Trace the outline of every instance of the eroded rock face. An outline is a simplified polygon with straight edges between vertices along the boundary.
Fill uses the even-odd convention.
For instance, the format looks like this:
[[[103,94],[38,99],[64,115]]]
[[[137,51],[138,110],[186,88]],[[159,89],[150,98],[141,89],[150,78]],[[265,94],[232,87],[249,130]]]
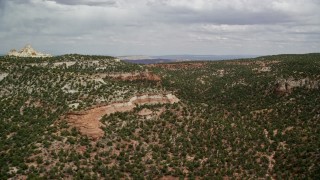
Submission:
[[[96,107],[84,111],[69,113],[67,116],[67,121],[71,126],[75,127],[79,130],[81,134],[86,135],[90,137],[95,140],[96,140],[104,136],[104,131],[100,128],[104,126],[100,121],[102,116],[117,112],[125,112],[133,110],[136,106],[146,104],[164,104],[168,103],[171,104],[179,102],[179,99],[175,95],[171,94],[165,94],[167,95],[160,94],[155,95],[146,95],[136,96],[132,97],[129,101],[125,102],[121,102],[113,103],[108,105]]]
[[[320,85],[320,81],[318,80],[310,80],[309,78],[305,78],[296,80],[292,78],[288,78],[290,79],[280,79],[276,81],[276,85],[275,90],[277,93],[291,93],[294,88],[301,87],[308,89],[319,89]]]
[[[14,50],[16,49],[11,50],[8,54],[8,56],[25,57],[51,57],[53,56],[49,54],[45,54],[40,52],[35,51],[31,46],[32,45],[27,45],[19,51]]]

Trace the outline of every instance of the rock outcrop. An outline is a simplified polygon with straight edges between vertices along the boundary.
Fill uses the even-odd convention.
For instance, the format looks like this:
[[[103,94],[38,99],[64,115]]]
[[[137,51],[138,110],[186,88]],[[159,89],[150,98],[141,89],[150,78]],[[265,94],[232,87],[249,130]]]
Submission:
[[[100,121],[102,116],[117,112],[125,112],[133,110],[136,106],[146,104],[171,104],[179,102],[179,99],[175,95],[171,94],[165,94],[167,95],[159,94],[154,95],[146,95],[136,96],[132,97],[129,101],[125,102],[121,102],[113,103],[108,105],[96,107],[89,109],[85,111],[68,113],[67,117],[67,121],[71,126],[75,127],[79,130],[81,134],[86,135],[92,139],[96,140],[104,136],[104,131],[100,128],[104,126]]]
[[[145,108],[143,109],[137,113],[139,114],[137,115],[143,116],[147,116],[152,114],[153,112],[149,109]]]
[[[320,85],[320,81],[318,80],[311,80],[308,78],[298,79],[296,80],[292,78],[287,78],[289,79],[280,79],[276,81],[275,90],[276,93],[291,93],[294,88],[301,87],[308,89],[319,89]]]
[[[8,73],[1,73],[0,71],[0,81],[1,81],[6,77],[8,76]]]
[[[38,52],[31,47],[31,45],[27,44],[29,45],[27,45],[19,51],[18,51],[14,49],[11,50],[8,54],[8,56],[25,57],[52,57],[52,55],[48,54],[43,54],[45,53]]]

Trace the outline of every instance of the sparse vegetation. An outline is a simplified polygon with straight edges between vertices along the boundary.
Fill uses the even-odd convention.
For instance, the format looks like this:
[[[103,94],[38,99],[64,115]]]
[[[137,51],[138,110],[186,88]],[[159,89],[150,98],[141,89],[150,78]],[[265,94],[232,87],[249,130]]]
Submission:
[[[87,56],[72,54],[49,58],[26,58],[0,57],[0,77],[0,96],[0,179],[15,178],[19,179],[26,178],[35,179],[41,177],[52,179],[68,178],[83,179],[114,179],[122,178],[143,179],[167,177],[195,179],[196,178],[219,179],[229,177],[244,179],[270,178],[281,179],[320,179],[319,161],[320,157],[320,103],[320,54],[266,56],[253,59],[207,62],[187,62],[151,65],[146,66],[126,63],[108,56]],[[67,113],[80,111],[98,105],[127,100],[136,94],[157,93],[172,92],[182,101],[174,104],[139,105],[129,112],[118,112],[105,116],[100,120],[103,125],[104,137],[94,140],[82,134],[74,127],[70,126],[65,119]],[[277,80],[290,78],[298,80],[307,78],[314,84],[294,87],[290,92],[280,93],[276,92]],[[134,73],[146,72],[146,70],[160,76],[161,80],[156,82],[145,78],[130,80],[112,78],[109,74]]]

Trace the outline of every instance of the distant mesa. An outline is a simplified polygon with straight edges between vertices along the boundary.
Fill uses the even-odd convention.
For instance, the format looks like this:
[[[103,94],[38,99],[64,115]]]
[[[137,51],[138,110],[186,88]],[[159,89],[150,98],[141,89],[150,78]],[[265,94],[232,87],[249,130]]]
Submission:
[[[10,50],[10,53],[9,51],[8,56],[23,57],[52,57],[52,55],[48,54],[43,54],[45,53],[38,52],[32,48],[30,44],[27,44],[26,46],[19,51],[18,51],[14,49]]]
[[[153,57],[141,55],[133,55],[131,56],[119,56],[117,57],[121,60],[131,60],[129,61],[136,60],[149,60],[154,59]]]

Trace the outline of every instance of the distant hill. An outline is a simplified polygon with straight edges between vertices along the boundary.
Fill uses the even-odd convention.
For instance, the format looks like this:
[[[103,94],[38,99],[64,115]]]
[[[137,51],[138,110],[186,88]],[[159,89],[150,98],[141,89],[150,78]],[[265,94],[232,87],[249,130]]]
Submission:
[[[256,55],[173,55],[153,56],[142,56],[138,55],[140,56],[123,56],[117,57],[124,61],[133,63],[142,64],[147,64],[166,63],[174,62],[187,61],[207,61],[226,60],[237,59],[250,58],[259,57]]]
[[[124,60],[135,60],[150,59],[154,59],[154,58],[150,56],[140,55],[133,55],[129,56],[118,56],[119,59]]]
[[[165,63],[178,62],[178,60],[172,59],[162,59],[158,58],[160,59],[146,59],[130,60],[125,60],[127,59],[123,60],[123,61],[131,63],[140,64],[150,64]]]
[[[155,56],[155,58],[166,59],[184,60],[226,60],[235,59],[250,58],[259,57],[256,55],[167,55],[163,56]]]

